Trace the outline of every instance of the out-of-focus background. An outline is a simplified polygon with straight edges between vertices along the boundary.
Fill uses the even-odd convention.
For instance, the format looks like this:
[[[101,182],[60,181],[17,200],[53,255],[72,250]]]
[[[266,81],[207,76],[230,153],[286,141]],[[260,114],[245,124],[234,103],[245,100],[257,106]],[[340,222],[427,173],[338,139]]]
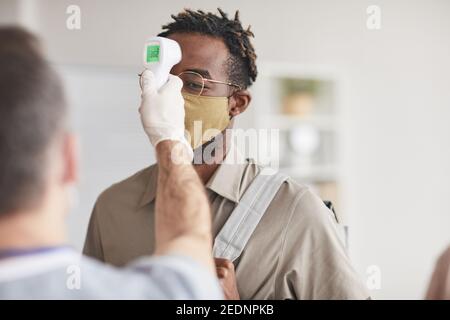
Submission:
[[[0,23],[19,23],[38,33],[46,43],[50,59],[60,71],[66,83],[72,106],[73,125],[80,135],[82,144],[82,180],[79,187],[79,202],[69,219],[71,241],[76,248],[82,248],[90,212],[97,196],[103,189],[154,162],[153,152],[141,128],[137,111],[139,93],[137,73],[141,71],[142,47],[146,37],[157,34],[172,15],[185,8],[215,10],[218,6],[232,14],[239,8],[244,25],[251,24],[256,37],[254,43],[258,55],[259,77],[252,89],[254,100],[250,108],[236,121],[239,128],[280,128],[279,165],[300,182],[308,184],[324,198],[333,200],[349,229],[349,252],[362,277],[370,284],[373,298],[398,299],[423,298],[435,258],[450,242],[450,21],[450,1],[367,0],[326,1],[322,0],[262,1],[212,0],[168,1],[138,0],[129,1],[111,0],[0,0]],[[69,30],[66,25],[69,5],[78,5],[81,16],[81,29]],[[373,29],[373,13],[380,12],[379,29]]]

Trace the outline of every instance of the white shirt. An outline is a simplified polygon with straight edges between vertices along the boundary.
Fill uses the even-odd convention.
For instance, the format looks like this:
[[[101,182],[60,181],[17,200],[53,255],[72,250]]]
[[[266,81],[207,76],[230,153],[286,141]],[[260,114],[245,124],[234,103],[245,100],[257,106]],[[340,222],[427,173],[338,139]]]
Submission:
[[[62,248],[46,252],[9,257],[0,259],[0,299],[223,299],[223,295],[217,279],[213,274],[204,267],[190,258],[181,256],[167,256],[142,258],[126,267],[121,269],[103,264],[90,258],[82,256],[69,248]]]

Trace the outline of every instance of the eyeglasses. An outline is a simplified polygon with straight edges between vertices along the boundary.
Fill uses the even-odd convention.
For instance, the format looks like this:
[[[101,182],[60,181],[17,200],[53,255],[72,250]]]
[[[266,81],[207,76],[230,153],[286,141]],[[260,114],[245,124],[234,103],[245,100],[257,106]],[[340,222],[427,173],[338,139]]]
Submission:
[[[182,91],[195,95],[200,96],[202,95],[207,96],[226,96],[228,97],[232,95],[229,89],[231,87],[235,88],[238,90],[242,90],[241,86],[233,83],[216,80],[205,78],[200,74],[196,72],[192,71],[185,71],[177,75],[179,76],[183,83]],[[142,73],[138,74],[141,88],[142,90],[142,86],[141,79]]]
[[[232,92],[230,92],[230,87],[235,88],[239,90],[243,89],[238,85],[233,83],[216,80],[205,78],[200,74],[196,72],[192,71],[185,71],[177,75],[183,82],[183,86],[182,90],[187,93],[199,96],[226,96],[228,97],[232,95]]]

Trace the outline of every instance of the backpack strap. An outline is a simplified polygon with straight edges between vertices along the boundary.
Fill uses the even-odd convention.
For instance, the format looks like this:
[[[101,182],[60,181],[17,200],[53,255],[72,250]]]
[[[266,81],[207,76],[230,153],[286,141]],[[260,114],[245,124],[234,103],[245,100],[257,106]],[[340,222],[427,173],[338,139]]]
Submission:
[[[221,258],[225,258],[234,261],[240,256],[250,238],[267,209],[281,186],[289,176],[278,172],[270,175],[258,174],[253,180],[226,222],[216,237],[214,242],[213,253],[214,257]]]

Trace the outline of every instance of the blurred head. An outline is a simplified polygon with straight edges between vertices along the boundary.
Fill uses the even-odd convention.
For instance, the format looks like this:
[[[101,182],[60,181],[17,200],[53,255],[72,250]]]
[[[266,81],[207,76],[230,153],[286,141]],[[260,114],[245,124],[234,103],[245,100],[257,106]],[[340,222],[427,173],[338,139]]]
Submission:
[[[252,97],[247,89],[255,80],[257,75],[256,61],[256,54],[249,39],[254,36],[249,27],[244,29],[239,18],[239,11],[235,13],[234,19],[229,19],[226,13],[218,9],[219,14],[207,13],[200,10],[196,11],[186,10],[176,15],[172,15],[174,21],[163,26],[164,31],[158,35],[178,41],[182,51],[182,59],[179,64],[175,65],[171,71],[175,76],[183,72],[195,72],[205,78],[215,80],[229,84],[206,82],[201,95],[209,97],[228,97],[228,111],[231,118],[245,111]]]
[[[17,27],[0,27],[0,34],[0,221],[8,216],[43,209],[63,215],[67,206],[66,188],[76,180],[75,141],[67,132],[66,127],[67,108],[62,86],[59,78],[45,59],[38,39],[28,32]]]

